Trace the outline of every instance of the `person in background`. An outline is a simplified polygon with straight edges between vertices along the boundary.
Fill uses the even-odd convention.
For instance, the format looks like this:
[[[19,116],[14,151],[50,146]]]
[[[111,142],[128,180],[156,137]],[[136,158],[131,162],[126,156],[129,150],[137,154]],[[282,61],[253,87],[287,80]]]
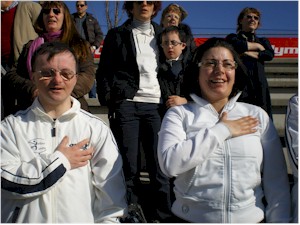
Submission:
[[[147,221],[164,221],[171,216],[170,190],[168,178],[160,171],[157,159],[157,142],[158,138],[157,134],[160,128],[161,122],[159,111],[161,99],[161,95],[159,83],[157,77],[159,58],[159,38],[162,28],[152,20],[157,14],[161,7],[161,1],[125,1],[123,7],[127,13],[129,18],[125,23],[118,27],[109,30],[104,41],[104,45],[101,54],[101,58],[96,75],[98,97],[101,105],[108,105],[109,113],[110,126],[116,138],[123,160],[123,166],[127,187],[127,196],[129,208],[138,208],[142,198],[146,196],[151,201],[142,203],[149,207]],[[142,187],[140,181],[141,161],[140,152],[140,143],[142,143],[143,150],[145,154],[145,159],[150,180],[150,185],[149,192],[142,191]],[[153,202],[154,198],[158,200]]]
[[[298,132],[298,94],[296,94],[290,98],[287,109],[286,117],[285,130],[285,134],[288,152],[291,166],[293,174],[294,181],[291,194],[292,198],[292,223],[298,223],[298,137],[299,139]]]
[[[183,83],[183,75],[186,68],[188,64],[187,58],[184,58],[184,54],[186,49],[186,40],[187,42],[186,34],[183,30],[176,26],[169,26],[164,29],[161,35],[161,44],[166,59],[160,66],[158,74],[158,79],[160,84],[162,99],[163,101],[162,118],[168,108],[179,105],[187,103],[187,99],[185,97]]]
[[[34,51],[44,42],[50,42],[59,41],[67,44],[74,49],[79,60],[79,70],[77,82],[74,89],[73,88],[72,96],[79,100],[82,108],[88,111],[88,105],[84,96],[90,91],[95,79],[95,68],[92,57],[90,53],[89,43],[82,39],[78,33],[71,17],[69,10],[63,1],[45,1],[42,5],[42,9],[35,25],[35,29],[40,36],[34,40],[29,41],[24,47],[18,61],[5,77],[9,86],[17,95],[17,107],[16,111],[21,109],[25,109],[31,105],[34,99],[38,94],[38,89],[32,80],[31,57]]]
[[[39,91],[39,95],[28,109],[6,117],[1,124],[1,223],[118,223],[120,217],[125,216],[127,207],[125,198],[126,192],[122,168],[122,160],[113,136],[109,128],[99,118],[80,109],[80,103],[70,95],[77,82],[79,69],[75,51],[66,44],[59,42],[46,42],[40,46],[32,56],[32,78]]]
[[[174,188],[176,199],[172,206],[172,211],[178,218],[175,222],[214,223],[259,223],[263,221],[270,223],[288,223],[290,219],[290,201],[289,184],[286,164],[280,140],[272,121],[264,110],[257,106],[237,101],[244,86],[246,71],[238,55],[230,44],[220,38],[211,38],[197,48],[193,59],[187,71],[191,77],[188,84],[192,101],[180,106],[173,107],[168,110],[163,120],[159,134],[158,155],[161,169],[169,177],[175,177]]]
[[[1,27],[4,29],[1,29],[1,77],[5,75],[12,67],[15,62],[17,61],[20,54],[24,45],[30,40],[35,39],[38,35],[34,29],[34,24],[40,13],[41,9],[40,3],[33,2],[5,1],[1,1]],[[14,112],[15,102],[15,92],[6,84],[5,79],[0,83],[2,83],[1,92],[1,103],[2,107],[1,114],[1,118],[3,118],[13,112]]]
[[[177,26],[181,29],[185,31],[187,39],[186,44],[186,48],[184,56],[186,62],[187,61],[191,59],[191,56],[196,47],[196,46],[192,32],[190,28],[187,24],[182,23],[182,22],[188,15],[188,14],[185,9],[177,4],[171,3],[164,9],[161,16],[160,25],[164,28],[171,26]]]
[[[243,93],[239,100],[240,101],[256,105],[261,107],[267,112],[272,120],[271,99],[268,84],[265,73],[264,67],[265,61],[271,61],[274,57],[274,51],[268,39],[263,37],[258,37],[256,34],[257,29],[261,26],[261,15],[260,11],[255,8],[247,7],[242,10],[239,15],[237,19],[237,33],[229,34],[226,38],[227,41],[232,44],[240,56],[244,64],[247,68],[248,76],[248,81],[246,87],[243,91]]]
[[[87,6],[87,1],[76,1],[76,6],[77,12],[72,14],[77,30],[81,36],[83,38],[89,42],[91,46],[90,48],[91,50],[92,55],[94,55],[95,50],[100,47],[101,43],[103,39],[103,33],[98,22],[96,18],[94,18],[91,14],[87,13],[88,5]],[[94,82],[94,84],[90,92],[89,93],[89,97],[92,98],[96,98],[96,82]]]

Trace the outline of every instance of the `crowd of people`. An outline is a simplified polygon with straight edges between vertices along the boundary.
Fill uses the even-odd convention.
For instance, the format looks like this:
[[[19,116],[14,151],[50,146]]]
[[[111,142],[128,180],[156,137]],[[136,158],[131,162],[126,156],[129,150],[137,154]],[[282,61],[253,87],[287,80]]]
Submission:
[[[286,120],[286,138],[290,159],[293,164],[294,185],[291,194],[285,158],[281,143],[273,122],[270,93],[264,70],[264,62],[273,60],[274,52],[267,38],[257,36],[256,32],[261,24],[261,13],[258,9],[249,7],[242,9],[237,19],[237,31],[222,38],[210,38],[200,46],[196,46],[191,28],[183,22],[188,13],[182,6],[172,3],[162,10],[160,25],[153,21],[162,7],[162,1],[124,1],[123,8],[129,17],[123,24],[108,31],[105,37],[99,65],[94,64],[92,56],[103,40],[104,35],[96,18],[88,12],[88,1],[76,1],[76,11],[72,15],[64,1],[21,2],[15,1],[1,1],[1,21],[8,29],[2,30],[1,71],[1,222],[6,223],[145,223],[257,223],[270,222],[279,223],[298,222],[298,94],[290,100]],[[108,108],[109,126],[90,112],[85,95],[98,99],[100,104]],[[146,193],[140,178],[142,153],[150,180]],[[23,20],[23,27],[17,27],[17,20]]]

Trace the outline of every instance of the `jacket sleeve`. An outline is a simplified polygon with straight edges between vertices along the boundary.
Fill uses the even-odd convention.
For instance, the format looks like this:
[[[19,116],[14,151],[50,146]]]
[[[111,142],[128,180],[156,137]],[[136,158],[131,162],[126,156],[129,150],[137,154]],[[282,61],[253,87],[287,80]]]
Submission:
[[[10,71],[6,74],[5,78],[5,82],[12,86],[14,91],[18,92],[19,95],[24,97],[26,99],[31,99],[33,93],[36,89],[36,87],[34,83],[30,80],[29,75],[27,68],[26,62],[27,60],[28,51],[31,45],[32,41],[29,41],[24,47],[18,60]]]
[[[116,57],[117,42],[117,38],[114,29],[113,30],[109,30],[104,41],[103,48],[101,53],[101,57],[96,74],[97,86],[97,92],[99,101],[101,105],[107,105],[109,100],[110,100],[110,89],[114,74],[114,68],[117,66],[113,64],[117,61],[113,58]]]
[[[298,95],[294,95],[289,101],[286,116],[286,121],[285,128],[287,147],[289,154],[291,165],[293,172],[294,177],[298,177]]]
[[[291,208],[290,195],[290,190],[288,178],[287,169],[285,158],[280,140],[276,130],[270,118],[265,114],[263,119],[259,121],[266,121],[266,123],[261,125],[265,127],[265,128],[262,132],[261,140],[263,149],[263,163],[262,176],[263,188],[267,204],[265,213],[266,223],[280,223],[284,222],[286,223],[290,221],[290,212]]]
[[[209,155],[221,144],[227,139],[231,137],[229,129],[222,123],[218,123],[210,128],[195,128],[199,130],[193,137],[187,137],[186,129],[184,124],[185,120],[183,113],[181,112],[182,106],[178,107],[171,107],[164,117],[159,134],[158,149],[158,157],[160,166],[164,174],[170,177],[175,177],[189,170],[194,168],[206,160]]]
[[[264,46],[265,50],[259,52],[259,56],[258,56],[260,61],[270,61],[274,58],[274,54],[275,54],[270,42],[267,38],[259,38],[259,40],[260,44]]]
[[[232,33],[230,34],[226,37],[226,39],[234,48],[238,54],[241,54],[247,51],[248,51],[248,47],[246,39],[240,39],[237,34]]]
[[[50,155],[41,154],[30,157],[30,154],[34,154],[31,149],[27,141],[22,136],[22,134],[18,134],[18,129],[13,129],[14,125],[13,121],[9,119],[13,116],[9,116],[1,123],[1,188],[4,193],[11,198],[18,199],[30,198],[42,195],[52,189],[55,185],[59,183],[66,173],[70,168],[70,164],[65,156],[61,153],[57,151]],[[25,158],[31,158],[27,162]]]
[[[94,145],[96,149],[92,160],[91,161],[91,166],[93,175],[93,182],[91,182],[95,185],[96,193],[96,198],[93,204],[95,220],[96,223],[112,223],[117,221],[117,218],[123,217],[127,211],[126,194],[125,179],[124,181],[122,166],[122,159],[119,153],[117,145],[112,133],[107,126],[97,129],[99,130],[101,129],[101,135],[97,136],[98,141]]]
[[[95,39],[94,43],[91,44],[94,45],[98,48],[99,48],[103,39],[103,33],[99,24],[97,20],[94,17],[94,27]]]
[[[94,83],[95,79],[96,66],[95,65],[93,62],[93,61],[92,57],[88,57],[85,61],[79,61],[79,70],[77,82],[73,90],[72,95],[75,98],[80,98],[87,94],[91,89]]]

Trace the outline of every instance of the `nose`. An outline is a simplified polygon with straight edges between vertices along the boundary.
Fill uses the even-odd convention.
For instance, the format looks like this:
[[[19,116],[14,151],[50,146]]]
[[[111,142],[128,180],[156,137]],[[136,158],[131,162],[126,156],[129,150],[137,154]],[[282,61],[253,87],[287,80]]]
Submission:
[[[51,79],[57,83],[64,81],[63,80],[63,79],[59,71],[56,71],[54,77],[53,75],[53,79]]]

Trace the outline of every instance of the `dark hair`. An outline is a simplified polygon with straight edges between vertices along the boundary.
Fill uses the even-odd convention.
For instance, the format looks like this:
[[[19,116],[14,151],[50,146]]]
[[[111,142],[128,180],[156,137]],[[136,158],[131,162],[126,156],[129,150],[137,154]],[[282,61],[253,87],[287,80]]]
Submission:
[[[91,57],[90,51],[89,48],[89,43],[80,37],[80,35],[77,30],[75,26],[71,15],[69,10],[67,6],[64,2],[60,1],[45,1],[42,6],[42,9],[47,9],[55,7],[58,8],[63,8],[64,18],[62,26],[62,34],[60,40],[62,42],[67,44],[71,47],[75,49],[74,50],[79,60],[85,61],[87,58]],[[41,11],[34,26],[36,31],[39,35],[40,36],[42,36],[42,34],[47,33],[43,19],[43,12]]]
[[[260,11],[255,8],[249,7],[247,7],[243,9],[240,13],[237,19],[237,27],[236,31],[238,32],[242,30],[241,20],[246,16],[244,15],[250,14],[248,13],[253,13],[257,15],[260,19],[261,18],[261,14],[262,15]],[[261,26],[261,20],[259,19],[258,23],[258,27]]]
[[[246,68],[240,59],[239,56],[234,49],[232,45],[228,43],[225,39],[221,38],[211,38],[195,49],[194,53],[193,58],[188,67],[185,74],[185,87],[187,91],[187,98],[190,99],[189,94],[194,93],[200,97],[202,96],[201,91],[198,80],[199,78],[199,68],[198,63],[201,62],[203,55],[210,49],[216,47],[223,47],[229,50],[238,66],[235,73],[235,82],[231,93],[229,97],[230,98],[236,95],[240,91],[244,89],[246,82],[248,78]]]
[[[173,32],[177,33],[181,42],[186,43],[187,41],[187,36],[184,30],[176,26],[170,26],[165,28],[164,28],[161,34],[161,43],[162,41],[162,36],[167,34]]]
[[[87,1],[83,1],[85,5],[87,5]],[[79,2],[81,1],[76,1],[75,5],[76,3],[76,6],[78,2]]]
[[[39,56],[43,55],[48,54],[47,61],[49,61],[55,56],[61,53],[69,53],[73,56],[76,63],[76,74],[79,70],[78,66],[79,66],[78,60],[75,53],[73,49],[68,46],[67,44],[60,42],[47,42],[43,44],[33,53],[33,55],[31,59],[32,71],[36,70],[35,69],[36,64],[36,60]]]
[[[133,15],[131,11],[132,11],[133,7],[134,1],[125,1],[123,5],[123,10],[125,10],[128,16],[128,17],[132,19],[133,17]],[[153,1],[154,7],[154,12],[155,12],[151,17],[151,19],[154,18],[161,9],[162,5],[161,1]]]

